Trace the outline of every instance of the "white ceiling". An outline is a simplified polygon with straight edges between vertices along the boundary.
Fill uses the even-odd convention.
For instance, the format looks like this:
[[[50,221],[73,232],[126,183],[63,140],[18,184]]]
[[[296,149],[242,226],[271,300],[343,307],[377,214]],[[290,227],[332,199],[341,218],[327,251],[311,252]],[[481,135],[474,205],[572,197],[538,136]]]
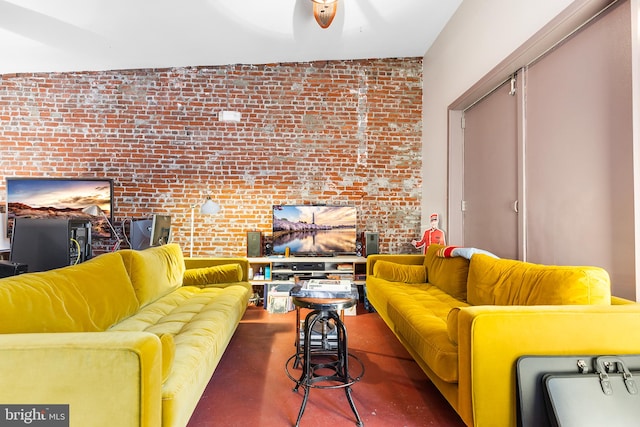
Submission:
[[[314,20],[311,0],[0,0],[0,74],[47,71],[71,71],[241,64],[255,64],[328,60],[423,56],[463,0],[340,0],[336,17],[328,29],[322,29]]]

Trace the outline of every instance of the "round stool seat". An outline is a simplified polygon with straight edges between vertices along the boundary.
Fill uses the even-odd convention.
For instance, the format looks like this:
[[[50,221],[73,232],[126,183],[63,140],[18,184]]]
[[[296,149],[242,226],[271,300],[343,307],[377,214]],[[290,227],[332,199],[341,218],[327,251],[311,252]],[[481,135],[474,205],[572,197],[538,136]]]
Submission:
[[[303,308],[307,308],[315,310],[325,310],[340,311],[352,307],[357,304],[357,298],[320,298],[298,297],[294,297],[293,300],[294,305]]]

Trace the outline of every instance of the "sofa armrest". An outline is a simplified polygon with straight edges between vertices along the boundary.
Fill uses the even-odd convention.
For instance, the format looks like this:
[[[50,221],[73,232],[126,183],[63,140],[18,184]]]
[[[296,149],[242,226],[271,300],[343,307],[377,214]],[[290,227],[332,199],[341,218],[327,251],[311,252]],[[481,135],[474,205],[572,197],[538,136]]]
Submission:
[[[161,425],[161,391],[162,381],[160,340],[153,334],[141,332],[82,332],[78,333],[54,333],[6,334],[0,335],[0,376],[4,384],[0,389],[0,401],[4,404],[69,404],[70,426],[142,426],[153,427]]]
[[[459,374],[459,413],[468,424],[472,419],[477,426],[495,426],[516,425],[516,387],[515,382],[516,360],[522,355],[570,355],[627,354],[640,353],[640,304],[608,306],[476,306],[461,308],[458,316]]]
[[[612,294],[611,299],[611,305],[624,305],[637,304],[637,302],[621,297],[613,296]]]
[[[188,257],[184,259],[186,269],[198,268],[202,268],[220,265],[236,263],[240,265],[243,272],[243,276],[242,281],[249,281],[248,275],[249,263],[248,259],[240,257],[194,257],[192,258]]]
[[[367,256],[366,265],[366,276],[373,276],[373,267],[376,261],[381,260],[400,264],[413,265],[424,265],[425,256],[421,254],[376,254]]]

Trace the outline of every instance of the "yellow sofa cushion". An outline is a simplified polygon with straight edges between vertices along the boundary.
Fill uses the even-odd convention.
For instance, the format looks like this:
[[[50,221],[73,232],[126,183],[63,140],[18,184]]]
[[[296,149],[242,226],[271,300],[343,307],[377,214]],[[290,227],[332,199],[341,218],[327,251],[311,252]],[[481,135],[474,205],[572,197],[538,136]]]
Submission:
[[[424,361],[433,371],[440,378],[445,382],[454,383],[458,382],[458,346],[450,340],[447,325],[447,316],[453,307],[466,305],[434,285],[430,284],[397,284],[387,286],[384,290],[387,301],[387,313],[394,326],[395,333],[411,348],[413,353]]]
[[[141,251],[128,249],[119,251],[123,259],[137,297],[141,307],[148,304],[180,287],[183,279],[185,268],[183,255],[180,246],[176,244],[167,244],[161,246],[149,248]]]
[[[427,270],[428,282],[436,286],[447,293],[464,302],[467,297],[467,283],[469,268],[469,260],[462,257],[453,257],[447,258],[439,256],[438,252],[445,247],[442,245],[433,244],[428,247],[425,257],[424,264]]]
[[[131,282],[120,256],[115,253],[107,253],[77,265],[43,272],[23,274],[0,280],[0,301],[5,302],[0,309],[0,333],[71,332],[103,331],[115,323],[135,313],[139,307]]]
[[[569,305],[592,304],[609,305],[611,300],[609,275],[604,269],[596,267],[582,267],[541,265],[514,260],[492,258],[486,255],[476,254],[471,258],[468,283],[468,302],[474,305]]]
[[[204,286],[212,284],[240,282],[243,276],[243,271],[240,265],[235,263],[201,268],[185,269],[182,285],[185,286]]]
[[[193,408],[183,403],[198,401],[218,362],[222,356],[239,322],[246,310],[251,292],[251,286],[247,281],[226,287],[207,287],[183,286],[176,290],[141,308],[137,313],[113,326],[109,331],[145,331],[161,337],[168,335],[173,338],[175,351],[170,375],[162,385],[163,425],[186,425]]]
[[[381,260],[377,260],[373,267],[373,275],[378,278],[393,282],[412,283],[426,283],[427,279],[426,270],[423,265],[414,265],[402,264]]]

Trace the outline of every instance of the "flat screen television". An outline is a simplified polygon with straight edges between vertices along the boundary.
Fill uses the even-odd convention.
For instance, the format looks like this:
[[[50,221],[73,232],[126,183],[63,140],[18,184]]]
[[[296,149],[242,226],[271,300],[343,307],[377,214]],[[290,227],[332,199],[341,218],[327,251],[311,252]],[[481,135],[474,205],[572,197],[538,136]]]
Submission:
[[[352,206],[299,205],[273,205],[273,253],[277,255],[285,253],[288,246],[291,256],[321,256],[352,255],[356,254],[356,223],[357,209]]]
[[[152,218],[151,238],[150,245],[153,246],[158,246],[163,245],[169,243],[170,239],[171,229],[171,215],[164,215],[154,214]]]
[[[83,209],[96,205],[103,211],[111,223],[113,223],[113,181],[109,179],[79,178],[54,178],[6,177],[7,235],[11,235],[14,219],[19,217],[30,218],[58,218],[92,220],[92,237],[101,238],[108,238],[112,236],[111,228],[102,215],[97,216],[84,213]]]

